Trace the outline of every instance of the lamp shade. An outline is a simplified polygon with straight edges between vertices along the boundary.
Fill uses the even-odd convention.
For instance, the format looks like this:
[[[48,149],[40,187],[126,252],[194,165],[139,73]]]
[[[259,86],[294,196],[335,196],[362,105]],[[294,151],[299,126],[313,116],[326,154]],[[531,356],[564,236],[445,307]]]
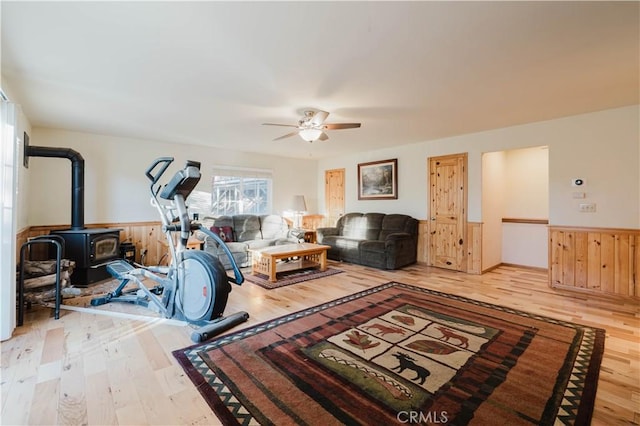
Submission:
[[[300,130],[299,134],[301,138],[308,142],[312,142],[318,139],[322,134],[322,130],[318,129],[311,128],[307,128],[307,129]]]
[[[304,196],[302,195],[295,195],[293,199],[293,203],[292,210],[298,212],[303,212],[307,211],[307,208]]]

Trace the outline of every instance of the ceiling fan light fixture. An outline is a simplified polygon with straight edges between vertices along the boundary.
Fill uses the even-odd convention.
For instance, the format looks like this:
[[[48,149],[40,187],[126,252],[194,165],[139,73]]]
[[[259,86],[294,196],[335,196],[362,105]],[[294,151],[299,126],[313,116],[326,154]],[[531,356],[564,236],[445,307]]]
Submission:
[[[329,138],[326,132],[328,130],[352,129],[361,127],[361,123],[324,123],[329,114],[328,112],[319,110],[313,111],[309,110],[304,112],[304,116],[300,119],[296,125],[292,124],[270,123],[263,123],[263,125],[276,126],[295,128],[296,130],[276,138],[272,140],[276,141],[298,135],[304,140],[311,143],[317,140],[324,141],[328,140]]]
[[[313,128],[308,128],[300,130],[299,134],[302,139],[308,142],[312,142],[318,139],[322,134],[322,130]]]

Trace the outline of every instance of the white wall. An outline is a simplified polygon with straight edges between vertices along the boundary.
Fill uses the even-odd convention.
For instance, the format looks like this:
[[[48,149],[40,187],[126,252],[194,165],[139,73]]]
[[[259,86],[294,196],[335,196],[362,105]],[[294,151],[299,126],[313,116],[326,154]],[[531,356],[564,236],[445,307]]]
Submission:
[[[481,267],[483,271],[491,268],[502,263],[503,250],[502,225],[502,220],[505,208],[507,156],[505,151],[486,153],[482,156],[482,233],[484,237],[482,239],[482,262]]]
[[[545,146],[505,151],[505,160],[506,172],[504,190],[505,203],[504,204],[503,217],[510,218],[533,219],[547,219],[549,214],[549,171],[548,148]]]
[[[324,203],[324,174],[326,170],[345,168],[345,212],[365,212],[398,213],[408,214],[419,219],[426,219],[428,187],[426,177],[427,158],[424,154],[421,145],[413,144],[382,150],[365,152],[348,156],[318,160],[318,173],[317,180],[319,199],[319,210],[320,214],[326,214]],[[357,171],[357,164],[373,161],[398,158],[398,200],[358,200]]]
[[[503,217],[519,219],[548,219],[549,206],[549,174],[548,147],[535,147],[530,148],[506,151],[505,199]],[[544,268],[548,267],[548,226],[540,224],[502,223],[502,263]]]
[[[430,141],[344,157],[318,160],[318,194],[324,194],[324,170],[336,168],[346,168],[345,197],[346,211],[372,211],[406,213],[420,219],[428,218],[428,190],[427,157],[468,152],[468,221],[482,222],[482,153],[546,145],[549,149],[549,220],[551,225],[628,228],[640,228],[640,151],[639,106],[635,105],[541,122]],[[371,201],[357,201],[357,163],[389,159],[398,157],[399,179],[399,200]],[[569,180],[580,176],[588,181],[584,189],[589,199],[597,203],[597,213],[579,213],[576,200],[570,197],[573,191]]]
[[[222,165],[273,170],[274,212],[279,213],[290,208],[292,195],[305,194],[310,209],[316,209],[316,160],[294,160],[287,158],[246,153],[223,149],[108,136],[51,129],[35,128],[31,136],[31,145],[71,148],[79,152],[85,159],[85,223],[154,221],[159,220],[156,210],[149,204],[148,180],[143,173],[155,158],[163,156],[176,157],[168,172],[170,176],[188,160],[201,161],[202,179],[196,189],[211,192],[211,168],[215,165]],[[20,206],[28,212],[28,222],[30,226],[43,225],[70,224],[71,215],[71,162],[67,159],[31,157],[30,161],[27,205]]]
[[[640,110],[636,107],[609,110],[598,113],[579,116],[574,119],[563,120],[563,126],[558,126],[556,137],[557,142],[550,145],[550,223],[555,225],[592,226],[619,228],[640,228],[639,196],[640,186],[640,166],[639,162],[640,142]],[[572,198],[572,193],[577,189],[571,186],[571,178],[583,178],[587,183],[579,190],[586,193],[586,198],[582,200]],[[597,207],[596,213],[578,213],[578,205],[585,202],[596,203]],[[561,210],[555,206],[565,206]]]
[[[502,263],[541,268],[548,268],[548,226],[539,224],[504,223],[502,227]]]

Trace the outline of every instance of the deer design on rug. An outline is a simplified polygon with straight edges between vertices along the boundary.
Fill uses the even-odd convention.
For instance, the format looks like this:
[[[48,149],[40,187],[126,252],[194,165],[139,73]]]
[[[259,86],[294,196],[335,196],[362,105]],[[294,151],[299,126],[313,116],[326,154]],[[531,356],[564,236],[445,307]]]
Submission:
[[[417,375],[413,380],[414,381],[420,380],[420,385],[424,384],[427,377],[431,374],[429,370],[415,363],[415,359],[404,353],[398,352],[391,355],[395,357],[399,360],[399,366],[391,368],[394,371],[398,370],[398,374],[402,373],[406,369],[415,371]]]
[[[387,334],[392,334],[396,333],[405,336],[406,331],[400,328],[392,326],[388,326],[380,323],[375,323],[369,326],[363,326],[362,329],[368,330],[373,328],[379,330],[375,334],[379,336],[384,336]]]
[[[468,341],[467,337],[460,335],[449,329],[441,326],[434,327],[441,332],[443,336],[438,339],[443,341],[448,342],[450,338],[456,339],[461,342],[456,346],[466,349],[468,348]]]

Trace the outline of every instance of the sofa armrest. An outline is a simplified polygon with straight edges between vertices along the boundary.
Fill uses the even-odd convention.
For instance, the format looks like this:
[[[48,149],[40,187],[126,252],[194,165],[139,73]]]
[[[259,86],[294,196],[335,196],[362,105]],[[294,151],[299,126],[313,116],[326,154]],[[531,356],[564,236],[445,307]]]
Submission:
[[[294,240],[299,243],[304,242],[304,237],[305,233],[303,230],[297,229],[291,229],[288,234],[287,239]]]
[[[205,235],[204,240],[204,246],[205,250],[208,248],[213,248],[211,249],[217,250],[217,249],[219,246],[218,242],[213,238]]]
[[[400,232],[387,235],[385,242],[385,250],[388,254],[387,261],[387,269],[396,269],[401,266],[402,266],[417,262],[417,237],[409,233]]]
[[[332,236],[339,235],[339,228],[335,227],[322,227],[316,229],[316,238],[318,243],[321,244],[325,236]]]

